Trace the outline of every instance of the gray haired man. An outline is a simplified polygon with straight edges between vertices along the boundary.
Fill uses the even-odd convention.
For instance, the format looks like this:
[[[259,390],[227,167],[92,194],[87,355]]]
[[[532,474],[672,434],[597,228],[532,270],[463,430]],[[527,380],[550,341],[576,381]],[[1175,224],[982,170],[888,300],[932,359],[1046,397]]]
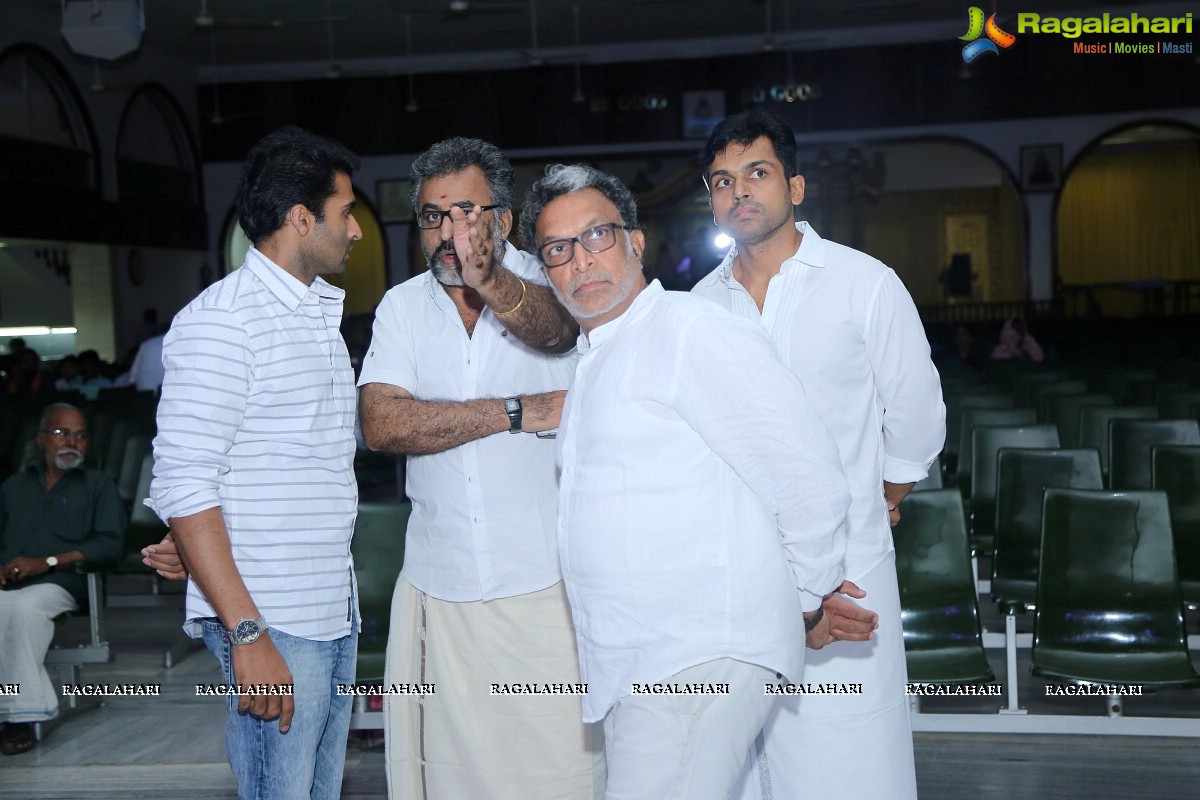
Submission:
[[[799,681],[806,643],[817,648],[829,638],[821,600],[840,584],[848,494],[832,437],[761,329],[704,300],[645,283],[641,260],[645,245],[633,198],[618,179],[590,167],[554,165],[529,191],[522,214],[522,240],[537,254],[558,297],[581,324],[579,364],[564,408],[557,456],[560,470],[558,544],[588,694],[583,699],[583,719],[604,722],[609,796],[623,800],[725,800],[733,789],[747,749],[774,708],[777,676]]]

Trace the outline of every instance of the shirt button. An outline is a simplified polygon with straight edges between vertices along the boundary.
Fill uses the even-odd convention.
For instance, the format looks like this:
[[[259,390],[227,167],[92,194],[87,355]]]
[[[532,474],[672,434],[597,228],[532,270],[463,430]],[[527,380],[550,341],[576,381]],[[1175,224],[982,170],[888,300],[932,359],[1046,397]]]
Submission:
[[[316,326],[318,330],[324,330],[326,329],[326,325],[324,323],[320,323]]]
[[[315,299],[316,296],[314,292],[308,292],[306,296],[307,299],[311,300]]]

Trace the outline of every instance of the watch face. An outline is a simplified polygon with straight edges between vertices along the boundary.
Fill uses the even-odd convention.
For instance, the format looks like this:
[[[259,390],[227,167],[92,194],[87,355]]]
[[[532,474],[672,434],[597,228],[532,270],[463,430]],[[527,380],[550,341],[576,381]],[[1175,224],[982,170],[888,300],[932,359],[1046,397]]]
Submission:
[[[505,409],[507,413],[514,413],[520,410],[520,401],[515,398],[509,398],[505,400]]]
[[[46,562],[49,567],[54,567],[58,565],[58,560],[56,556],[51,556],[46,558]]]
[[[255,641],[261,634],[261,628],[257,620],[247,619],[239,622],[234,631],[234,639],[239,642],[248,643]]]

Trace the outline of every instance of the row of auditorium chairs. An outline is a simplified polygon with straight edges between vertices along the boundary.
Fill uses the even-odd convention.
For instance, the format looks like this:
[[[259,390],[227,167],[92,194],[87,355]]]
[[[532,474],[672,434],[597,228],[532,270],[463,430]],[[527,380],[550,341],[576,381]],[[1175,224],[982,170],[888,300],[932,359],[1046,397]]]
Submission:
[[[1012,393],[997,391],[995,386],[946,387],[947,435],[944,453],[950,481],[964,483],[972,467],[969,454],[971,425],[980,424],[1054,424],[1059,431],[1063,446],[1094,446],[1102,449],[1102,464],[1107,471],[1107,421],[1115,417],[1149,419],[1200,419],[1200,389],[1181,389],[1160,394],[1159,403],[1137,404],[1119,401],[1113,393],[1088,391],[1081,381],[1059,381],[1032,385],[1043,393],[1033,392],[1028,403],[1019,403]]]
[[[1032,606],[1036,612],[1031,656],[1033,674],[1057,682],[1104,684],[1138,684],[1153,688],[1192,688],[1200,685],[1188,651],[1175,543],[1167,494],[1162,491],[1111,491],[1099,489],[1046,488],[1037,503],[1026,496],[1020,499],[1021,508],[1039,507],[1035,576],[1023,572],[994,590],[1011,608]],[[903,516],[894,531],[907,664],[910,682],[947,684],[990,683],[995,677],[984,651],[976,590],[961,499],[954,489],[914,492],[904,501]],[[1016,625],[1007,625],[1007,678],[1010,710],[1017,710]],[[1042,460],[1044,469],[1066,471],[1068,483],[1081,470],[1094,476],[1094,459],[1086,466],[1060,453]]]

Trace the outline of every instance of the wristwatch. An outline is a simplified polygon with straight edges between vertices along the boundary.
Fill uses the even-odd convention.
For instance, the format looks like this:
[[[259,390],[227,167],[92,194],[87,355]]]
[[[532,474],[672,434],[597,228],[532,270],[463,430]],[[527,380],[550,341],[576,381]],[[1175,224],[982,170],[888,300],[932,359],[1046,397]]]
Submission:
[[[509,419],[510,425],[509,432],[513,434],[522,432],[522,405],[519,397],[509,397],[504,400],[505,411]]]
[[[49,571],[54,571],[59,563],[59,559],[56,556],[53,555],[46,557],[45,561],[47,565]]]
[[[267,628],[265,617],[260,617],[253,619],[242,619],[231,629],[226,630],[231,645],[241,645],[253,643],[258,640]]]
[[[805,617],[804,622],[805,631],[810,632],[820,623],[824,615],[823,606],[821,606],[816,609],[816,613],[810,618]]]

